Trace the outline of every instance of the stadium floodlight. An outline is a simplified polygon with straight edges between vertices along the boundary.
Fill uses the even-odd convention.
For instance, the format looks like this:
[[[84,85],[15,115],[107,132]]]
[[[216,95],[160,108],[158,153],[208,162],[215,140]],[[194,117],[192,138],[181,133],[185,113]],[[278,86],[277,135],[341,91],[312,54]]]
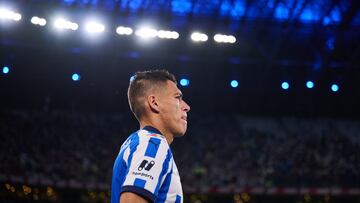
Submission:
[[[235,88],[238,87],[238,83],[239,84],[237,80],[232,80],[230,83],[231,87]]]
[[[4,66],[2,70],[2,71],[4,74],[8,74],[10,70],[9,67],[5,66]]]
[[[208,40],[208,36],[206,34],[197,32],[195,32],[191,34],[191,39],[196,42],[204,42]]]
[[[306,83],[306,87],[310,89],[312,89],[314,87],[314,83],[311,81],[307,81]]]
[[[122,35],[131,35],[133,33],[133,29],[129,27],[118,26],[116,30],[117,34]]]
[[[180,81],[180,85],[183,86],[189,86],[190,82],[188,79],[184,78],[183,77]]]
[[[74,73],[72,76],[72,80],[74,81],[78,81],[82,78],[81,77],[78,73]]]
[[[179,34],[178,32],[174,31],[172,31],[171,34],[173,39],[178,39],[180,35]]]
[[[331,89],[333,92],[337,92],[339,90],[339,86],[337,84],[333,84],[331,85]]]
[[[223,35],[217,34],[214,36],[214,40],[217,42],[219,42],[219,43],[224,41],[224,39]]]
[[[158,31],[152,28],[149,28],[145,27],[143,28],[142,28],[136,31],[135,34],[136,35],[140,37],[145,39],[152,38],[156,37],[158,35]]]
[[[14,11],[3,8],[0,8],[0,19],[17,21],[21,20],[22,16],[20,13],[14,12]]]
[[[59,29],[63,29],[72,30],[74,31],[78,29],[78,24],[67,20],[63,18],[57,18],[54,23],[55,28]]]
[[[228,43],[235,43],[236,41],[236,37],[231,35],[229,36],[228,37]]]
[[[289,89],[290,86],[288,82],[282,82],[281,87],[283,87],[281,88],[285,90]]]
[[[160,38],[165,39],[177,39],[179,37],[179,33],[175,31],[168,31],[164,30],[160,30],[157,32],[157,36]]]
[[[220,43],[234,43],[236,42],[236,38],[232,35],[225,35],[221,34],[218,34],[214,35],[214,41]]]
[[[91,22],[86,23],[86,27],[85,27],[87,32],[92,33],[100,33],[104,31],[105,30],[105,26],[103,24],[93,21],[89,21]]]
[[[31,23],[35,25],[45,26],[47,22],[46,19],[35,16],[31,18]]]

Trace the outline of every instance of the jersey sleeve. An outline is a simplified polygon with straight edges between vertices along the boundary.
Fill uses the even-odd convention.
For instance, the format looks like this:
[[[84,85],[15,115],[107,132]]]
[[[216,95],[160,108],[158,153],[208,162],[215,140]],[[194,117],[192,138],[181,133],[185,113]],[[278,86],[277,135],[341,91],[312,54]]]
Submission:
[[[130,147],[126,157],[127,163],[127,174],[124,181],[122,186],[121,193],[126,192],[132,192],[137,194],[145,198],[151,202],[154,202],[157,196],[160,187],[165,178],[166,174],[170,172],[170,161],[172,157],[170,149],[167,143],[163,140],[159,138],[155,137],[149,137],[145,136],[140,138],[141,139],[137,146]]]

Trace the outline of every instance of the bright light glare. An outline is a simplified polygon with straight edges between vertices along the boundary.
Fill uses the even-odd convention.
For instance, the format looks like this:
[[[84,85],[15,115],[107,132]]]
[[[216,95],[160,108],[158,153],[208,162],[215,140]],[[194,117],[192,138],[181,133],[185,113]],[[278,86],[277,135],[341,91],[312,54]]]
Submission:
[[[337,92],[339,90],[339,86],[337,84],[333,84],[331,85],[331,89],[333,92]]]
[[[232,80],[230,84],[231,86],[231,87],[235,88],[238,87],[238,81],[236,80]]]
[[[6,66],[4,66],[2,70],[4,74],[8,74],[10,69]]]
[[[72,80],[74,81],[78,81],[82,78],[81,77],[79,74],[75,73],[72,75]]]
[[[282,89],[286,90],[289,89],[290,86],[288,82],[283,82],[281,85]]]
[[[202,33],[195,32],[191,34],[191,39],[194,41],[200,42],[204,42],[208,40],[208,36],[206,34]]]
[[[133,33],[133,29],[129,27],[118,26],[116,30],[117,34],[122,35],[131,35]]]
[[[40,17],[35,16],[31,18],[31,23],[36,25],[45,26],[47,22],[44,18],[40,18]]]
[[[88,22],[86,25],[86,30],[90,33],[100,33],[104,31],[105,30],[105,26],[102,24],[95,22]]]
[[[183,79],[180,80],[180,85],[183,86],[189,86],[190,82],[188,79],[183,78]]]
[[[175,31],[168,31],[164,30],[160,30],[157,32],[157,36],[160,38],[165,39],[177,39],[179,37],[179,33]]]
[[[311,81],[307,81],[306,83],[306,87],[310,89],[314,87],[314,83]]]
[[[135,32],[135,36],[136,35],[139,37],[146,39],[153,38],[157,37],[161,39],[178,39],[179,37],[179,33],[175,31],[162,30],[158,30],[151,28],[147,27],[143,27]]]
[[[215,35],[214,36],[214,40],[219,43],[234,43],[236,42],[236,38],[234,36],[230,35],[217,34]]]
[[[73,31],[77,30],[79,26],[77,25],[79,24],[69,21],[68,21],[62,18],[57,18],[59,19],[56,19],[54,24],[57,29],[64,29],[73,30]]]
[[[0,19],[10,20],[17,21],[21,20],[22,17],[21,14],[7,9],[1,8],[0,9]]]
[[[142,28],[138,30],[134,33],[138,36],[142,38],[146,38],[145,39],[149,38],[153,38],[157,36],[157,30],[150,28]]]

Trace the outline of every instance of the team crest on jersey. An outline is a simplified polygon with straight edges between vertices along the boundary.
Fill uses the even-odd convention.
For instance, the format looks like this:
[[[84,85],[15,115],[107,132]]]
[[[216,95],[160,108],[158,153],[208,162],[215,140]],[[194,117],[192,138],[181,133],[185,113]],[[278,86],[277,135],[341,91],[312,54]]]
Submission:
[[[155,161],[153,161],[153,160],[149,162],[148,160],[143,160],[139,166],[138,169],[140,171],[144,170],[143,169],[147,171],[150,171],[153,166],[155,165]]]

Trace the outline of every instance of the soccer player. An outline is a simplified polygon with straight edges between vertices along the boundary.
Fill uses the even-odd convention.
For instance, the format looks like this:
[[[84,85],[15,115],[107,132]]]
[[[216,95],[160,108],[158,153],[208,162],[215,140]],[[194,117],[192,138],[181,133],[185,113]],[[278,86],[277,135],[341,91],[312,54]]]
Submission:
[[[182,93],[177,87],[177,83],[174,75],[165,70],[150,70],[152,71],[137,72],[129,85],[128,92],[128,99],[130,108],[138,121],[140,125],[140,129],[129,136],[123,144],[115,161],[113,168],[111,203],[145,203],[150,202],[179,203],[183,203],[183,196],[179,173],[173,158],[171,150],[169,146],[175,137],[183,136],[187,129],[187,114],[190,109],[189,105],[182,99]]]

